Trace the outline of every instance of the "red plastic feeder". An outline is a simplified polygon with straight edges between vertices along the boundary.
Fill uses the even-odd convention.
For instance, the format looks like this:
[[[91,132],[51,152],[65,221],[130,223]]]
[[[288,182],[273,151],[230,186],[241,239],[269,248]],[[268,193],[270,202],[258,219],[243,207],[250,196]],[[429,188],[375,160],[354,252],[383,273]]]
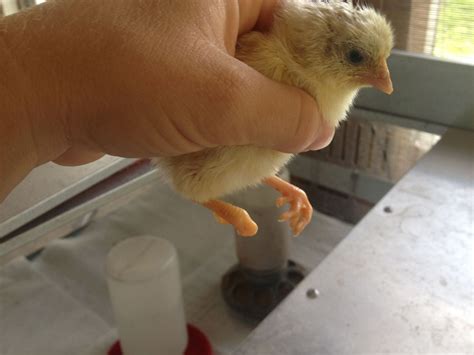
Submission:
[[[212,347],[210,343],[205,334],[196,327],[187,323],[188,342],[187,346],[183,355],[213,355]],[[111,347],[108,352],[108,355],[122,355],[121,345],[120,347],[120,341],[116,341]]]

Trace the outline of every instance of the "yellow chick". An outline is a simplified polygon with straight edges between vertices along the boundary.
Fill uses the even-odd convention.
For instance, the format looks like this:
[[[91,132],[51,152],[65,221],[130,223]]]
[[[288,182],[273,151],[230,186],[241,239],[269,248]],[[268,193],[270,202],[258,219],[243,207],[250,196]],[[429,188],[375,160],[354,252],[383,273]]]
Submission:
[[[335,127],[344,119],[359,89],[370,85],[388,94],[392,92],[392,84],[386,61],[393,46],[393,34],[390,26],[382,15],[367,7],[355,7],[343,2],[326,3],[321,1],[297,0],[288,0],[281,3],[274,16],[272,27],[266,33],[252,32],[239,37],[236,53],[237,58],[268,77],[280,82],[301,88],[311,95],[318,103],[324,119]],[[180,194],[211,209],[219,222],[231,224],[241,236],[251,236],[256,234],[257,226],[245,210],[218,199],[241,189],[264,182],[279,191],[283,195],[277,201],[277,207],[289,202],[291,208],[281,216],[281,220],[288,220],[294,234],[298,235],[310,221],[312,214],[312,207],[303,191],[275,176],[278,171],[291,159],[293,155],[249,145],[245,146],[224,146],[169,158],[156,158],[155,162],[163,175]]]

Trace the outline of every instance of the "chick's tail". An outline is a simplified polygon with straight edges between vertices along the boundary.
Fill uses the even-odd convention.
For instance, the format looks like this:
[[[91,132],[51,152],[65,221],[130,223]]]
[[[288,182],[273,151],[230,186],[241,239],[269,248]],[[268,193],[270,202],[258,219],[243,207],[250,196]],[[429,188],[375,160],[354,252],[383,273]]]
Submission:
[[[233,205],[229,203],[218,200],[210,200],[201,204],[215,213],[214,214],[219,223],[225,224],[229,224],[233,225],[238,234],[244,237],[248,237],[253,236],[257,233],[258,229],[257,225],[251,218],[247,212],[243,209],[239,207]]]

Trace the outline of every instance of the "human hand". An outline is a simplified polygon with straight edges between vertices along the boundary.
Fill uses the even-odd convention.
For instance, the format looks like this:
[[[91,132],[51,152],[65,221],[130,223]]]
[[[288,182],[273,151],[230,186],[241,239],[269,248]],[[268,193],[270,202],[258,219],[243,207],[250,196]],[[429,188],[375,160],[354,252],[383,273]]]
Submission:
[[[333,129],[324,125],[315,102],[303,91],[274,82],[232,57],[238,35],[255,29],[264,30],[270,23],[277,0],[211,0],[189,1],[146,0],[138,1],[116,0],[60,0],[50,2],[6,19],[7,41],[37,95],[29,100],[34,114],[32,122],[39,150],[39,163],[53,159],[60,164],[75,165],[94,160],[104,153],[127,157],[142,157],[178,155],[220,145],[252,144],[292,152],[322,148],[332,139]],[[54,151],[42,137],[51,136],[53,131],[56,136],[52,141],[61,142]]]

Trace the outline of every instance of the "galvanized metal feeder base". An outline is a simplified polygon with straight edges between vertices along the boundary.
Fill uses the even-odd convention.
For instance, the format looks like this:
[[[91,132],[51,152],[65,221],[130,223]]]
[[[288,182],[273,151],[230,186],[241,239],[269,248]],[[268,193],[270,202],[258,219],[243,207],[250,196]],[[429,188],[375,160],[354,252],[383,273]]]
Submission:
[[[266,317],[296,286],[306,276],[306,271],[304,267],[292,260],[288,260],[286,267],[280,270],[266,272],[247,269],[238,264],[231,268],[222,278],[221,288],[224,299],[231,309],[244,318],[253,321],[260,321]]]

